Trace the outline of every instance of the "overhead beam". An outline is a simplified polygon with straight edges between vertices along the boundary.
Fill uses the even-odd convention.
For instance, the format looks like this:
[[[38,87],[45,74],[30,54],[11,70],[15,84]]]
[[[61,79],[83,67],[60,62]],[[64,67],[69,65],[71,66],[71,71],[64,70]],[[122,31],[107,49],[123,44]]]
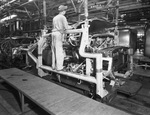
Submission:
[[[74,11],[77,12],[77,9],[73,1],[74,0],[71,0],[71,2],[74,8]]]
[[[25,6],[24,8],[30,19],[32,18],[27,9],[26,8]]]
[[[47,15],[46,10],[46,0],[43,0],[43,11],[44,23],[44,28],[46,28],[46,19]]]
[[[150,6],[150,5],[143,5],[139,3],[133,3],[129,4],[124,4],[119,7],[119,11],[120,11],[123,12],[121,11],[131,10],[143,8],[149,8]]]
[[[16,1],[17,0],[12,0],[10,1],[5,4],[0,6],[0,10],[1,10],[5,7],[10,5],[12,3]]]

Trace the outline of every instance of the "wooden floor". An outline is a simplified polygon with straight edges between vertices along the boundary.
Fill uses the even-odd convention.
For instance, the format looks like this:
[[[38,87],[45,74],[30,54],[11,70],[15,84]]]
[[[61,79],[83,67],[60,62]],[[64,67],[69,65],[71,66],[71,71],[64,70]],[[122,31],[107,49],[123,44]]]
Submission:
[[[28,98],[39,106],[50,114],[59,115],[100,115],[98,114],[105,115],[128,115],[130,114],[123,111],[117,109],[106,105],[89,98],[77,93],[60,86],[51,82],[45,80],[34,75],[32,75],[21,70],[15,68],[11,68],[11,69],[0,70],[0,76],[3,80],[16,89]]]

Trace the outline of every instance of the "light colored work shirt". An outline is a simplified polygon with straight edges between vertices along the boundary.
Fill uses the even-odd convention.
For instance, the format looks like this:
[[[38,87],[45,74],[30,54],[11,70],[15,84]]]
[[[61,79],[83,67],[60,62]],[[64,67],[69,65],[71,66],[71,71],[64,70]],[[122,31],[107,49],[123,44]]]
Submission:
[[[51,31],[61,31],[59,32],[64,33],[65,30],[69,28],[67,20],[65,16],[61,14],[56,15],[53,19],[53,30]]]

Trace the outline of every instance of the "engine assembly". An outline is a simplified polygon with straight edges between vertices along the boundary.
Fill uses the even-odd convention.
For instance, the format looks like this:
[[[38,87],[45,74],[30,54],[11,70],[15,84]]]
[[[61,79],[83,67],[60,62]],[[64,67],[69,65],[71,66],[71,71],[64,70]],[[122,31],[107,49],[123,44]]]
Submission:
[[[63,45],[65,55],[64,64],[64,70],[58,71],[52,68],[52,62],[51,39],[51,33],[48,33],[47,27],[41,31],[41,35],[37,41],[37,42],[32,43],[25,47],[14,48],[13,53],[16,55],[18,51],[26,51],[28,56],[33,60],[36,65],[38,75],[41,77],[48,76],[53,80],[57,80],[61,84],[65,84],[71,87],[77,88],[83,91],[84,93],[92,98],[100,97],[102,99],[106,98],[110,99],[112,93],[115,93],[115,90],[121,86],[123,86],[128,78],[132,76],[133,66],[133,59],[132,57],[133,51],[131,47],[122,45],[119,42],[119,33],[117,27],[117,20],[115,25],[111,23],[107,20],[103,18],[101,19],[94,18],[92,19],[88,19],[88,5],[86,0],[84,3],[84,11],[85,19],[82,21],[77,23],[75,29],[65,31],[65,39]],[[116,9],[116,21],[118,18],[118,9]],[[37,55],[33,55],[35,51]]]
[[[104,31],[98,23],[88,23],[92,20],[86,20],[85,22],[78,25],[76,29],[66,31],[67,34],[63,45],[64,49],[66,55],[64,63],[64,70],[62,71],[53,70],[51,66],[51,36],[45,37],[47,31],[43,29],[42,35],[38,41],[38,42],[31,45],[27,48],[22,48],[22,50],[26,50],[28,54],[33,60],[36,64],[38,70],[38,74],[42,77],[51,73],[57,74],[55,75],[51,75],[52,79],[57,80],[61,83],[67,84],[74,87],[81,89],[93,98],[96,97],[104,98],[110,95],[117,88],[125,83],[125,79],[129,78],[132,74],[132,57],[131,48],[117,44],[114,32]],[[34,56],[32,53],[36,48],[38,45],[38,57]],[[94,19],[93,21],[99,22],[101,20]],[[93,27],[96,29],[89,29]],[[92,24],[96,24],[96,28],[94,25]]]

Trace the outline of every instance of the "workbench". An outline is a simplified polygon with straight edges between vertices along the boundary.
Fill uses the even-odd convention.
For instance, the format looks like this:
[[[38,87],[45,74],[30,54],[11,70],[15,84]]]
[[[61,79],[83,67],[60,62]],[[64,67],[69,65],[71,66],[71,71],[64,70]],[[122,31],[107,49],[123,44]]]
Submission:
[[[23,71],[19,69],[15,68],[12,68],[8,69],[0,70],[0,77],[7,83],[17,90],[20,94],[21,103],[22,111],[24,111],[24,104],[25,106],[24,100],[24,96],[31,100],[32,101],[44,110],[48,112],[51,115],[129,115],[129,113],[123,111],[104,104],[82,95],[70,90],[51,82],[39,77]]]

